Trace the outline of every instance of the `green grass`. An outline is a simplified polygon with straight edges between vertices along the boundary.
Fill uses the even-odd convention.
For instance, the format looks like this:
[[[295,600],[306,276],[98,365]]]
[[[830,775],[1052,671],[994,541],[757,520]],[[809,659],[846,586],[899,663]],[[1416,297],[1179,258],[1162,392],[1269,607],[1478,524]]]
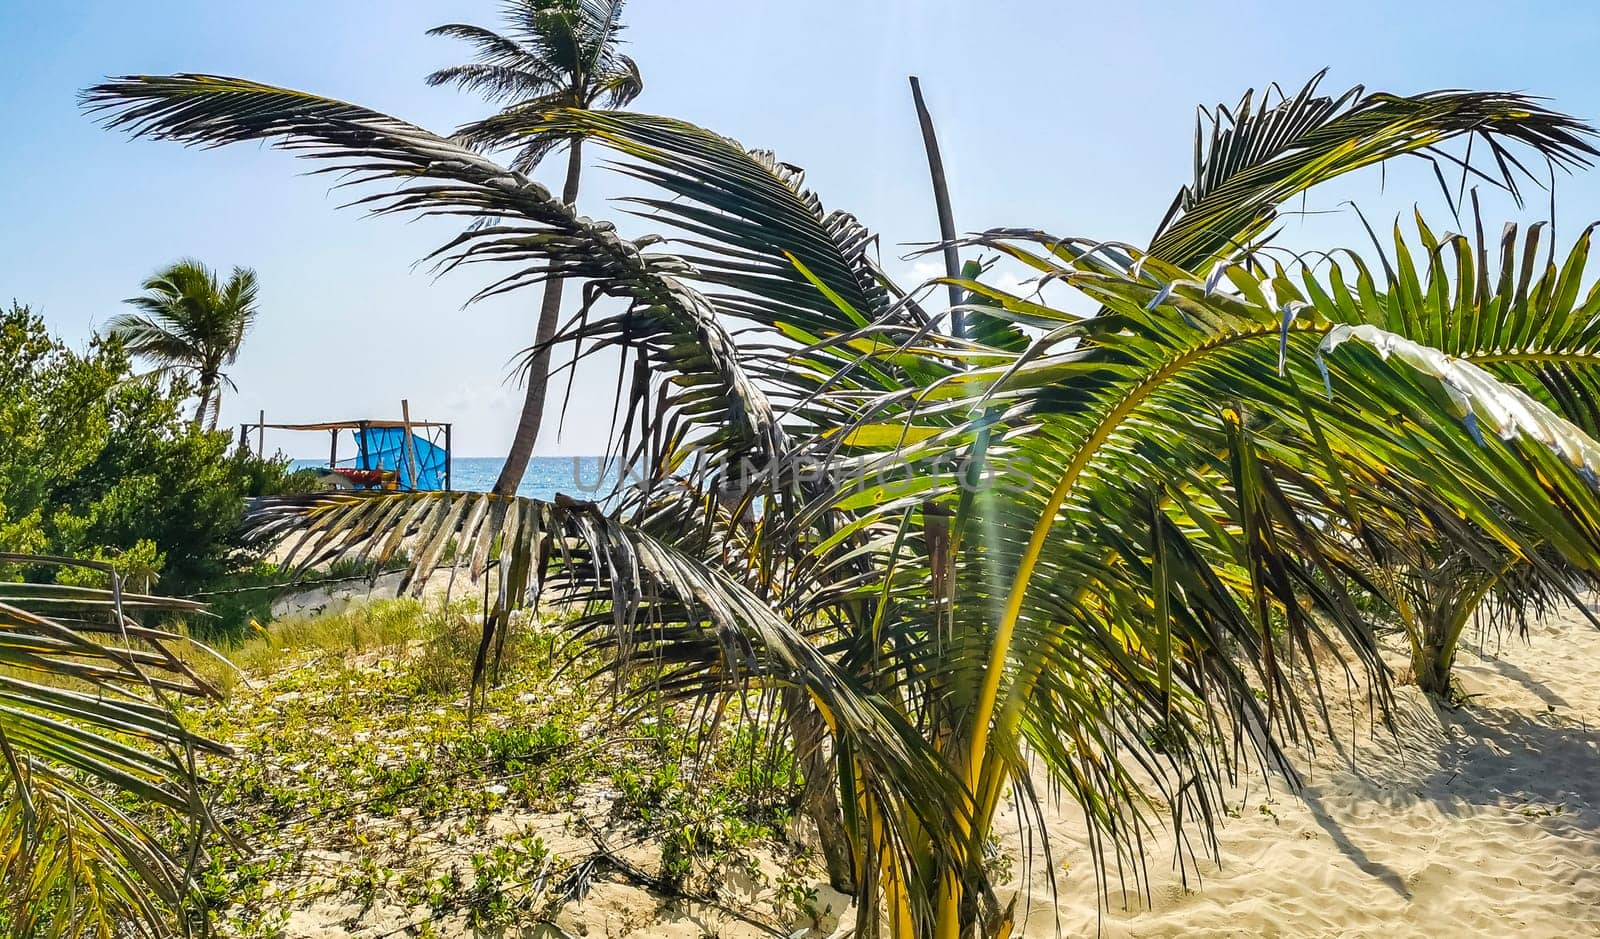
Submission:
[[[810,864],[782,841],[802,785],[786,746],[759,725],[735,719],[709,747],[688,735],[672,709],[649,700],[649,676],[635,676],[620,692],[609,675],[582,682],[596,663],[580,660],[557,675],[564,658],[560,632],[544,623],[522,623],[507,641],[499,685],[485,694],[469,718],[469,682],[480,626],[474,605],[391,600],[354,606],[331,614],[281,619],[224,652],[240,669],[227,681],[220,666],[204,666],[229,689],[224,702],[190,709],[185,717],[202,731],[237,748],[234,759],[207,764],[215,810],[234,840],[216,845],[204,870],[205,909],[196,912],[223,936],[280,935],[287,911],[318,896],[365,909],[379,903],[405,908],[423,928],[450,921],[472,931],[546,920],[566,902],[563,886],[594,850],[588,825],[606,826],[607,838],[653,855],[646,867],[660,882],[685,893],[717,895],[735,871],[772,888],[765,916],[781,921],[806,915]],[[544,818],[543,835],[508,822]],[[640,693],[637,710],[622,706],[629,689]],[[762,856],[781,870],[774,878],[762,873]],[[602,819],[592,817],[597,800],[610,803]]]
[[[322,569],[300,573],[263,559],[245,569],[222,576],[207,584],[205,592],[193,597],[208,603],[208,614],[186,625],[194,636],[212,644],[233,645],[247,641],[257,629],[273,620],[272,609],[279,599],[312,589],[319,584],[354,582],[405,569],[409,563],[409,556],[401,552],[381,565],[342,558]]]
[[[357,653],[389,646],[430,635],[437,627],[436,612],[426,611],[419,600],[395,599],[350,607],[338,612],[323,615],[286,617],[271,623],[269,628],[255,629],[248,637],[224,650],[227,657],[243,672],[266,672],[283,664],[287,657],[296,655]]]

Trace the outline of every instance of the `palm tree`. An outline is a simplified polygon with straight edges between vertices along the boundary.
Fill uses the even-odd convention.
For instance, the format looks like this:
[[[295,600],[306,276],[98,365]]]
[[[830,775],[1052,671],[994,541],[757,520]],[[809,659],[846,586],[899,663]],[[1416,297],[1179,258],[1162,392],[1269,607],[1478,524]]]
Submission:
[[[428,76],[429,85],[454,84],[506,105],[504,116],[533,115],[564,108],[622,107],[644,90],[638,67],[630,58],[617,52],[624,0],[511,0],[504,5],[503,17],[510,28],[503,34],[467,24],[449,24],[432,29],[429,33],[463,39],[476,48],[475,63],[442,69]],[[543,418],[550,363],[549,342],[557,330],[564,280],[554,276],[546,281],[535,334],[535,353],[528,362],[525,399],[513,440],[493,492],[515,494],[534,449]],[[563,139],[550,135],[527,138],[481,133],[471,138],[477,145],[493,148],[510,142],[518,144],[511,166],[521,172],[531,172]],[[582,135],[567,137],[568,155],[562,202],[568,206],[577,204],[582,166]]]
[[[97,569],[113,583],[110,590],[44,584],[0,583],[0,693],[8,703],[0,712],[0,930],[7,935],[103,936],[123,933],[154,939],[175,935],[196,887],[195,855],[128,812],[117,792],[134,796],[180,821],[197,852],[210,824],[194,762],[198,754],[224,752],[224,748],[187,730],[173,707],[177,697],[217,695],[177,652],[188,640],[137,622],[145,614],[193,615],[201,609],[195,603],[126,593],[111,565],[0,553],[0,562],[28,566],[74,566]]]
[[[116,316],[107,325],[108,334],[121,341],[130,353],[153,361],[161,373],[194,379],[197,398],[194,426],[214,430],[220,413],[221,384],[235,387],[223,369],[235,363],[243,341],[258,315],[258,281],[254,270],[236,267],[225,283],[220,282],[216,273],[194,259],[185,259],[168,266],[144,282],[145,295],[125,301],[143,312]]]
[[[573,110],[490,119],[470,131],[593,138],[623,155],[625,172],[664,191],[648,201],[664,224],[694,232],[686,258],[582,217],[520,174],[416,126],[343,102],[234,79],[181,75],[117,79],[88,92],[113,126],[194,145],[268,139],[371,180],[399,182],[366,201],[377,210],[488,217],[437,252],[443,268],[494,260],[507,272],[481,295],[576,275],[623,308],[573,324],[554,340],[620,347],[629,388],[614,450],[648,477],[607,506],[462,493],[312,496],[261,508],[251,521],[264,536],[300,532],[288,564],[410,550],[409,588],[420,589],[453,540],[457,568],[497,585],[478,658],[491,663],[512,609],[552,589],[604,604],[574,628],[622,669],[650,668],[658,693],[700,703],[780,702],[787,728],[832,782],[867,937],[883,918],[895,938],[1007,934],[1014,924],[981,863],[1000,798],[1012,791],[1026,818],[1035,806],[1034,766],[1083,806],[1100,849],[1121,863],[1142,858],[1151,804],[1170,809],[1182,843],[1220,818],[1221,784],[1244,758],[1292,774],[1279,741],[1332,730],[1319,704],[1329,661],[1367,675],[1382,705],[1389,685],[1365,605],[1394,599],[1369,575],[1416,526],[1440,516],[1439,543],[1475,556],[1551,557],[1591,575],[1600,570],[1600,446],[1513,377],[1440,353],[1423,327],[1397,332],[1379,321],[1387,296],[1373,283],[1261,261],[1277,206],[1331,177],[1472,135],[1495,159],[1471,170],[1515,191],[1518,143],[1566,166],[1594,156],[1587,127],[1518,95],[1461,92],[1319,95],[1315,80],[1294,96],[1218,110],[1197,140],[1196,171],[1146,248],[1006,229],[971,239],[1089,297],[1086,311],[962,278],[966,336],[941,332],[952,310],[926,310],[927,291],[901,289],[872,264],[873,235],[847,213],[827,211],[794,167],[682,121],[628,113]],[[1511,335],[1533,320],[1496,303],[1483,307],[1481,332]],[[713,727],[722,707],[697,709]]]
[[[1310,302],[1333,318],[1342,282],[1354,283],[1357,294],[1370,298],[1361,306],[1365,321],[1432,346],[1462,362],[1475,364],[1532,396],[1592,437],[1600,428],[1596,392],[1600,387],[1600,288],[1583,289],[1593,227],[1581,232],[1563,258],[1552,250],[1543,266],[1537,264],[1543,225],[1531,226],[1524,236],[1517,225],[1506,224],[1496,245],[1485,238],[1484,224],[1474,196],[1472,235],[1437,234],[1418,216],[1414,240],[1403,236],[1397,225],[1390,251],[1377,247],[1382,271],[1376,274],[1357,259],[1349,268],[1330,258],[1326,271],[1308,280]],[[1439,533],[1455,524],[1455,512],[1441,504],[1376,554],[1384,561],[1368,572],[1389,596],[1410,649],[1413,681],[1425,692],[1446,698],[1452,693],[1452,666],[1463,632],[1475,619],[1492,629],[1515,625],[1525,633],[1528,617],[1572,597],[1578,584],[1594,585],[1582,572],[1560,562],[1561,552],[1546,549],[1527,556],[1491,546],[1485,551],[1464,551],[1455,538]],[[1537,532],[1526,532],[1531,544],[1542,540]],[[1495,615],[1480,619],[1485,607]]]

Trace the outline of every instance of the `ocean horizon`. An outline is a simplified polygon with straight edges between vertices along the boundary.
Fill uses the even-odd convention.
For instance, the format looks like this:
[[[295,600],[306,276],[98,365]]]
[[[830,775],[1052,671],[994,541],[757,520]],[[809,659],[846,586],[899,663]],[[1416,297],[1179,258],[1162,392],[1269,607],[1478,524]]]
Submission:
[[[558,492],[578,499],[595,500],[609,490],[616,477],[615,471],[602,477],[600,456],[546,456],[532,458],[518,490],[518,495],[548,501]],[[459,491],[488,491],[498,477],[504,462],[503,457],[453,457],[451,469],[451,489]],[[326,459],[293,459],[290,466],[294,469],[326,467]]]

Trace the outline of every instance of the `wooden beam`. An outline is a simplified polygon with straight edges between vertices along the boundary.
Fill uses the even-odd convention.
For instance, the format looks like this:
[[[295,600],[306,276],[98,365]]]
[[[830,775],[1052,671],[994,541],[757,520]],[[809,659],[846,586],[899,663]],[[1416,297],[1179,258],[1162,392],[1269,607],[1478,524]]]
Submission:
[[[318,431],[334,429],[353,430],[364,428],[401,428],[405,423],[399,420],[365,419],[367,420],[332,421],[308,423],[271,423],[264,425],[268,429],[294,431]],[[424,429],[441,428],[445,426],[444,422],[414,420],[409,423],[413,430]],[[245,424],[241,427],[256,428],[257,424]]]
[[[418,481],[416,455],[414,446],[412,426],[410,420],[408,399],[402,399],[401,404],[403,433],[403,449],[409,470],[411,490],[418,490]]]

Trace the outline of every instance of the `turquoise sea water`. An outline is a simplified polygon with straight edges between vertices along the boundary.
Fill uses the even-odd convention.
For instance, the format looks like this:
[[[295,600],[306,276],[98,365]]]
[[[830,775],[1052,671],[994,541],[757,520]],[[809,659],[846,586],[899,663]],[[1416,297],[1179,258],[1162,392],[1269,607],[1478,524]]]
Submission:
[[[593,456],[569,457],[537,457],[532,460],[519,488],[519,495],[546,500],[558,492],[580,499],[591,500],[598,498],[608,490],[611,479],[601,480],[600,457]],[[502,457],[455,457],[452,463],[452,489],[466,491],[488,491],[496,480],[504,461]],[[326,461],[307,460],[293,460],[294,468],[326,466]]]

